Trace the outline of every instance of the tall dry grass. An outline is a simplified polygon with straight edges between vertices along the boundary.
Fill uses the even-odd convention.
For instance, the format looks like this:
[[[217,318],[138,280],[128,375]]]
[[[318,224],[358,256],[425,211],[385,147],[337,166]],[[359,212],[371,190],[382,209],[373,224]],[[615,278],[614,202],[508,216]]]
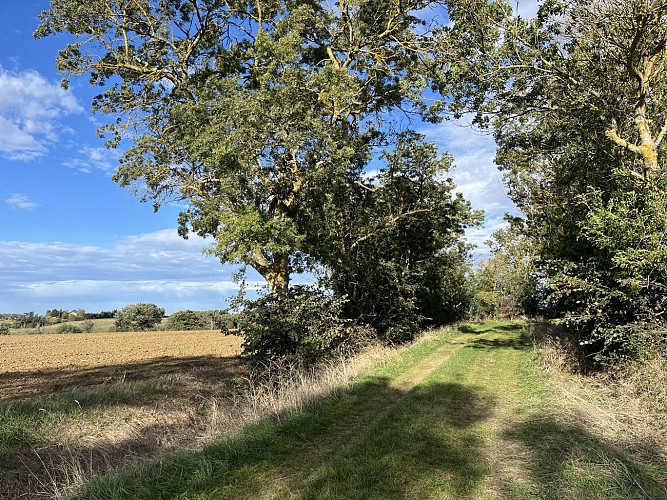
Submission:
[[[539,360],[544,369],[551,374],[552,384],[560,393],[563,418],[587,424],[595,434],[617,440],[625,448],[646,459],[662,465],[664,470],[663,483],[667,485],[667,346],[657,348],[646,358],[627,362],[599,372],[586,373],[578,347],[561,327],[542,323],[531,325],[531,331]]]
[[[353,357],[339,356],[329,360],[314,368],[304,368],[295,364],[272,363],[226,383],[225,389],[203,398],[193,398],[170,405],[166,402],[159,402],[152,407],[126,409],[117,416],[105,416],[90,422],[80,419],[62,424],[56,431],[59,436],[57,444],[33,450],[38,459],[36,468],[34,463],[30,471],[30,498],[51,498],[62,499],[70,497],[94,476],[107,474],[123,467],[136,467],[142,460],[158,458],[169,451],[200,449],[225,434],[235,432],[249,424],[267,420],[280,420],[296,413],[314,402],[329,398],[352,384],[355,378],[370,367],[386,363],[404,349],[373,345]],[[172,387],[175,393],[195,393],[196,387],[188,387],[192,378],[189,373],[169,375],[158,380],[163,387]],[[124,386],[133,382],[120,380],[112,386]],[[99,387],[100,396],[103,400],[105,388]],[[94,427],[103,428],[102,432],[95,432]],[[91,434],[96,436],[91,447]],[[135,443],[128,449],[128,442]]]

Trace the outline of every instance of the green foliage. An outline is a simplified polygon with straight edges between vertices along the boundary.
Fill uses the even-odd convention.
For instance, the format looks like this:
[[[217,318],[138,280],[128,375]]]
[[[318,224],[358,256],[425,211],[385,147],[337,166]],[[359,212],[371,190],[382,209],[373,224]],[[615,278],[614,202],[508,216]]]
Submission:
[[[525,215],[525,231],[539,260],[539,271],[549,292],[549,313],[564,319],[591,353],[600,357],[641,352],[649,329],[664,330],[662,297],[665,293],[663,273],[664,209],[660,204],[665,195],[665,141],[667,116],[667,1],[550,0],[541,4],[535,20],[518,19],[506,2],[457,2],[452,14],[453,26],[442,31],[443,50],[454,50],[466,63],[442,68],[454,84],[459,106],[477,104],[478,122],[492,122],[499,147],[496,161],[504,171],[511,198]]]
[[[68,324],[63,324],[58,326],[56,330],[56,333],[60,334],[79,333],[83,333],[84,330],[78,326],[71,323],[66,323]]]
[[[342,309],[344,317],[372,326],[387,343],[398,343],[410,340],[424,325],[442,324],[459,318],[468,310],[466,293],[467,249],[459,242],[465,227],[478,222],[478,215],[461,196],[452,194],[454,185],[446,175],[451,166],[451,156],[439,156],[435,144],[424,142],[424,136],[409,131],[398,135],[393,149],[383,152],[385,163],[377,177],[361,182],[353,175],[346,186],[330,187],[321,193],[321,200],[312,216],[320,224],[308,223],[311,228],[311,254],[320,255],[326,270],[324,282],[340,296],[348,299]]]
[[[552,282],[553,298],[565,311],[563,322],[582,333],[581,341],[601,358],[611,361],[619,357],[647,355],[653,346],[664,342],[667,280],[667,229],[664,223],[667,218],[667,201],[662,193],[651,190],[621,192],[605,201],[601,190],[592,190],[584,196],[589,210],[586,220],[580,222],[582,237],[595,249],[587,260],[564,267]]]
[[[0,335],[9,335],[10,331],[10,329],[8,325],[6,324],[0,324]]]
[[[24,313],[14,320],[13,327],[22,329],[33,328],[37,328],[46,324],[45,318],[32,312]]]
[[[95,323],[91,320],[89,319],[85,319],[81,324],[82,331],[88,333],[92,333],[95,327]]]
[[[540,308],[542,301],[536,259],[530,247],[530,240],[522,234],[515,220],[515,224],[495,232],[492,236],[493,240],[488,242],[493,254],[475,269],[473,276],[473,283],[475,298],[473,305],[473,313],[478,316],[500,318],[535,314]]]
[[[166,328],[170,330],[200,330],[206,327],[202,313],[197,312],[190,310],[177,311],[168,317]]]
[[[369,329],[355,326],[352,322],[341,319],[341,311],[345,300],[327,295],[319,290],[296,286],[285,296],[269,295],[245,304],[245,308],[237,317],[239,331],[244,337],[243,350],[245,355],[258,364],[273,360],[297,361],[306,365],[311,365],[330,355],[336,350],[350,351],[362,342],[368,341]]]
[[[419,110],[435,119],[421,103],[423,90],[429,87],[428,49],[433,43],[433,33],[418,14],[428,3],[415,0],[393,3],[382,0],[343,0],[335,5],[324,2],[248,1],[213,2],[208,0],[137,0],[130,6],[104,0],[54,0],[42,15],[36,37],[69,33],[76,39],[58,54],[57,67],[67,75],[89,75],[91,83],[105,87],[93,102],[94,109],[118,118],[101,129],[115,147],[123,137],[132,141],[114,178],[123,186],[133,186],[144,201],[152,201],[156,210],[165,200],[177,199],[188,206],[179,217],[181,235],[195,233],[216,238],[211,251],[223,261],[255,267],[275,293],[286,293],[291,272],[301,271],[306,263],[302,217],[314,204],[317,190],[342,183],[345,175],[370,161],[374,147],[382,142],[384,131],[400,124],[397,110],[414,114]]]
[[[116,314],[115,325],[116,331],[141,331],[153,329],[161,322],[165,312],[163,308],[160,308],[153,304],[139,303],[140,304],[128,305]]]

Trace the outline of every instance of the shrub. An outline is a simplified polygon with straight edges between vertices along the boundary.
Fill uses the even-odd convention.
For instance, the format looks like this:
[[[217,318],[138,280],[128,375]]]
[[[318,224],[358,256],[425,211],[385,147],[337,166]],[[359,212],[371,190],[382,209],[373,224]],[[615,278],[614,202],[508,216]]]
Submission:
[[[210,310],[201,312],[204,328],[214,330],[214,329],[229,330],[236,328],[236,324],[235,315],[230,313],[226,310]]]
[[[9,335],[10,331],[9,325],[3,324],[1,325],[0,326],[0,335]]]
[[[172,330],[199,330],[205,328],[203,314],[190,310],[184,310],[173,313],[167,320],[167,329]]]
[[[243,345],[243,353],[256,363],[263,363],[274,360],[284,360],[295,361],[308,365],[313,364],[335,351],[343,349],[352,350],[371,336],[369,329],[355,326],[351,321],[342,319],[340,315],[345,300],[329,296],[318,290],[314,290],[303,287],[295,287],[285,297],[269,296],[263,297],[255,301],[247,301],[243,312],[238,315],[237,321],[240,332],[245,338]]]
[[[153,304],[145,303],[141,303],[127,306],[117,313],[115,323],[115,327],[117,331],[141,331],[150,330],[160,323],[164,314],[165,310]]]
[[[57,333],[61,334],[68,333],[83,333],[82,329],[76,325],[69,323],[65,323],[67,324],[62,324],[57,327],[56,332]]]
[[[81,326],[84,332],[88,333],[92,333],[94,329],[95,325],[95,323],[91,320],[87,319],[82,322]]]

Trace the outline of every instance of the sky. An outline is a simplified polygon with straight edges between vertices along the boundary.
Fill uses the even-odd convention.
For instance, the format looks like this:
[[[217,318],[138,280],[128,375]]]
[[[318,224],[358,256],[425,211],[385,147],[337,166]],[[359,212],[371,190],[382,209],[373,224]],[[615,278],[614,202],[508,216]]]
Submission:
[[[95,132],[103,117],[91,114],[91,100],[100,89],[91,87],[85,77],[73,80],[68,91],[62,89],[54,58],[67,41],[62,36],[36,40],[31,36],[37,26],[39,13],[48,8],[49,0],[32,0],[23,2],[3,1],[0,7],[0,313],[33,311],[42,315],[49,309],[82,309],[92,312],[117,309],[137,302],[151,302],[165,308],[168,314],[183,309],[207,310],[227,307],[227,299],[236,293],[232,267],[222,265],[217,258],[201,253],[212,242],[195,236],[186,241],[176,235],[178,206],[164,206],[156,213],[110,179],[117,166],[117,153],[106,149]],[[491,137],[469,129],[464,122],[421,126],[418,130],[454,156],[456,169],[450,174],[465,197],[485,213],[485,226],[467,232],[470,242],[482,244],[492,232],[503,226],[503,213],[514,210],[503,189],[502,176],[493,163],[496,148]],[[522,14],[533,15],[534,1],[519,6]],[[249,273],[249,285],[261,283],[259,275]],[[486,251],[482,245],[475,253],[479,259]]]

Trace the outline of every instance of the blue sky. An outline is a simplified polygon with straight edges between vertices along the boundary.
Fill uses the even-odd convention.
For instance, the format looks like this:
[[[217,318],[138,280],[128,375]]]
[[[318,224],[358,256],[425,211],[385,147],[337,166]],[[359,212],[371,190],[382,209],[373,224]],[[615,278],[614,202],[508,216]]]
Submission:
[[[181,240],[176,233],[177,206],[165,206],[156,215],[150,205],[141,203],[111,180],[117,161],[117,153],[106,150],[95,132],[101,118],[90,113],[91,99],[100,89],[90,87],[86,78],[73,80],[67,92],[60,87],[60,76],[55,67],[55,55],[66,42],[61,36],[38,40],[32,37],[40,12],[48,7],[48,0],[32,0],[21,2],[2,1],[0,15],[0,312],[19,312],[82,308],[88,311],[110,310],[138,302],[154,302],[170,312],[182,309],[209,309],[226,307],[225,299],[235,293],[236,287],[232,280],[233,269],[202,253],[208,242],[199,238]],[[469,232],[470,241],[482,243],[493,230],[502,226],[502,214],[512,208],[504,193],[501,175],[492,163],[495,149],[492,139],[459,124],[446,123],[422,128],[429,139],[454,155],[457,168],[451,175],[468,200],[486,212],[486,226]],[[260,278],[251,274],[250,282]]]

